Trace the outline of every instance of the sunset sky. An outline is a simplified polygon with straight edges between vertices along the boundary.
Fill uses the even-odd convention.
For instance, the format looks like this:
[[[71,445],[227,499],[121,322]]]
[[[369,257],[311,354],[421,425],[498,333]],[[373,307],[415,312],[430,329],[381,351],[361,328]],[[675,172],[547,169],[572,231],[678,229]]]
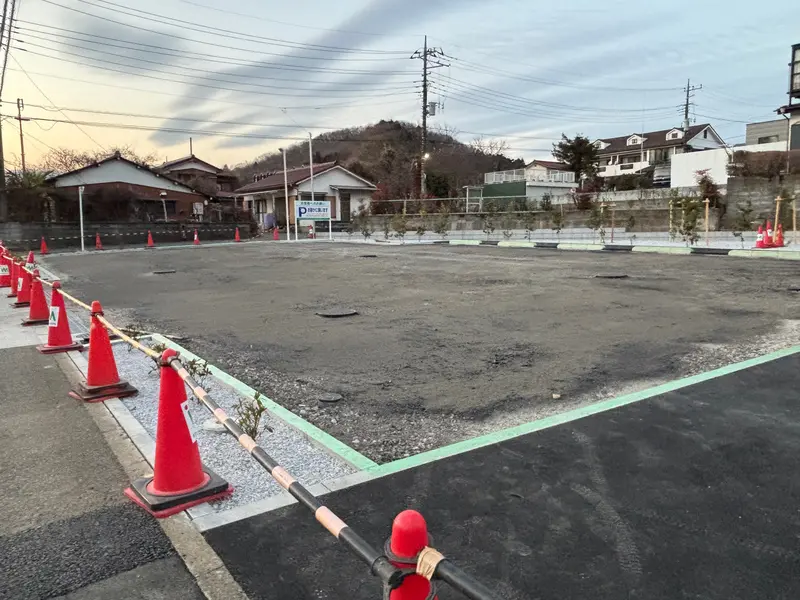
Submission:
[[[188,137],[194,137],[194,154],[216,164],[233,166],[308,135],[387,119],[420,120],[421,61],[409,59],[428,34],[429,45],[443,49],[445,66],[432,70],[430,100],[442,103],[429,125],[453,127],[464,142],[479,136],[506,139],[514,156],[546,157],[553,141],[563,132],[598,138],[681,125],[685,81],[704,86],[693,98],[692,119],[712,123],[729,144],[744,142],[744,123],[775,118],[774,109],[786,102],[790,45],[800,41],[796,20],[779,16],[796,10],[789,0],[768,3],[675,1],[667,3],[574,0],[569,2],[446,0],[340,0],[336,3],[197,0],[141,0],[129,8],[119,0],[21,0],[2,96],[5,155],[10,169],[19,163],[19,141],[15,99],[24,98],[26,153],[32,165],[51,147],[94,149],[126,144],[169,160],[188,154]]]

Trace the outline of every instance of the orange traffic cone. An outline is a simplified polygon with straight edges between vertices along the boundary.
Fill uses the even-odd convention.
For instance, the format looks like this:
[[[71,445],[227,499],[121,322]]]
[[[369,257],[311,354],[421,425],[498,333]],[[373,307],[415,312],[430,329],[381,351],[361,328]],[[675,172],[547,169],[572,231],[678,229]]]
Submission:
[[[98,231],[98,233],[96,233],[95,245],[95,249],[98,250],[104,250],[101,240],[100,236]]]
[[[314,227],[311,225],[309,225],[308,228],[307,236],[309,239],[313,239],[315,238]]]
[[[237,242],[241,242],[240,234],[239,229],[237,226],[235,230],[235,234],[234,241]]]
[[[5,254],[5,248],[0,253],[0,288],[11,287],[10,267],[10,263],[11,259]]]
[[[48,248],[44,237],[41,238],[40,252],[43,256],[44,255],[48,254]]]
[[[773,232],[771,220],[767,220],[766,224],[766,228],[764,242],[764,247],[769,248],[773,246]]]
[[[82,345],[73,341],[68,320],[67,312],[64,304],[64,300],[60,292],[61,283],[57,281],[53,283],[48,323],[48,339],[47,344],[36,347],[40,353],[47,354],[64,352],[82,349]]]
[[[393,522],[391,535],[385,546],[387,556],[392,564],[398,568],[411,569],[412,573],[406,576],[399,587],[392,590],[389,595],[390,600],[426,600],[432,597],[436,600],[436,584],[419,574],[414,574],[413,571],[416,567],[419,554],[428,546],[429,538],[426,521],[419,512],[411,510],[405,510],[397,515]]]
[[[32,277],[29,314],[27,320],[22,321],[23,326],[40,325],[49,323],[49,310],[40,277],[39,271],[35,270]]]
[[[778,224],[776,232],[776,236],[775,247],[784,247],[785,243],[782,224]]]
[[[98,402],[113,398],[122,398],[135,395],[139,392],[128,383],[120,379],[117,368],[108,332],[104,325],[99,321],[98,316],[104,315],[100,302],[94,301],[91,306],[92,312],[89,339],[89,348],[88,367],[86,383],[79,383],[77,390],[70,391],[69,395],[75,399],[87,402]]]
[[[30,307],[31,289],[31,274],[26,267],[20,266],[18,271],[17,288],[17,301],[12,306],[16,308]]]
[[[197,229],[195,229],[194,232],[194,236],[193,245],[200,245],[200,243]]]
[[[279,241],[280,237],[280,235],[278,227],[274,227],[273,230],[273,240],[275,241]]]
[[[764,248],[764,237],[763,226],[759,225],[756,238],[756,242],[754,247],[758,249]]]
[[[148,230],[147,240],[147,244],[146,247],[149,248],[154,248],[155,246],[152,235],[150,230]]]
[[[224,497],[232,493],[232,488],[228,483],[202,464],[195,435],[184,383],[178,374],[171,368],[170,363],[178,354],[174,349],[166,349],[162,355],[160,365],[160,385],[154,472],[152,476],[136,480],[125,492],[130,499],[157,518],[167,517],[195,505]]]
[[[7,297],[12,298],[17,297],[18,292],[19,270],[20,265],[16,259],[9,257],[10,261],[9,263],[10,281],[10,291]]]
[[[34,252],[31,250],[28,255],[25,264],[26,268],[30,269],[31,273],[32,272],[36,265],[35,256],[34,257]]]

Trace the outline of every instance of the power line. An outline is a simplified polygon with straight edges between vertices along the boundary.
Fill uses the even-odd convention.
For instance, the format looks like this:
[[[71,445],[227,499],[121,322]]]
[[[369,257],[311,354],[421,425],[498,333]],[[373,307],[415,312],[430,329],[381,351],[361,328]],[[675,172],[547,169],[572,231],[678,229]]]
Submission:
[[[660,92],[675,91],[684,89],[680,87],[662,88],[632,88],[624,87],[584,85],[523,75],[489,66],[483,65],[448,55],[447,57],[455,62],[467,71],[469,71],[498,76],[545,85],[581,89],[588,89],[602,91],[648,92]]]
[[[59,61],[86,67],[133,76],[168,82],[172,84],[178,83],[187,85],[231,92],[235,92],[268,96],[280,96],[292,98],[301,98],[318,97],[318,94],[307,95],[303,94],[287,94],[244,89],[235,89],[201,83],[194,81],[177,81],[173,78],[159,77],[145,73],[139,73],[97,65],[88,64],[68,59],[50,55],[23,48],[18,48],[27,53]],[[375,98],[396,97],[399,92],[380,94],[359,94],[355,96],[338,96],[337,99],[358,98]],[[85,59],[108,64],[114,64],[130,68],[137,68],[131,65],[98,59],[74,53],[64,52],[62,53],[75,55]],[[223,83],[239,85],[255,85],[242,82],[236,82],[211,78],[206,79]],[[169,72],[152,69],[138,69],[140,70],[165,74],[174,74]],[[353,89],[345,91],[349,93],[354,93]]]
[[[17,42],[25,45],[86,59],[102,63],[165,74],[181,76],[189,76],[184,73],[143,67],[137,64],[128,64],[102,58],[37,44],[18,37]],[[261,88],[283,90],[296,89],[300,91],[313,91],[315,88],[301,88],[281,86],[274,86],[256,83],[236,81],[203,75],[204,80],[241,85],[248,85]],[[350,93],[370,91],[398,91],[407,89],[406,85],[393,87],[373,88],[363,90],[355,89],[325,89],[325,93]],[[141,58],[127,56],[110,52],[104,52],[103,54],[138,62],[159,65],[164,63]],[[182,66],[182,71],[191,71],[204,74],[217,75],[218,72]],[[240,75],[233,75],[233,77],[242,77],[260,80],[268,80],[272,78],[255,75],[244,74]],[[292,94],[274,94],[278,95],[287,95],[291,97],[302,97],[302,95]],[[98,52],[98,50],[77,46],[91,52]]]
[[[53,106],[56,105],[38,85],[28,73],[16,58],[15,55],[11,58],[31,83],[48,102]],[[104,146],[95,140],[92,136],[76,123],[71,120],[68,115],[60,111],[62,115],[96,145],[105,150]]]
[[[102,46],[103,48],[112,47],[135,51],[141,53],[152,54],[176,58],[186,58],[192,60],[199,58],[205,61],[233,66],[248,67],[255,66],[251,60],[240,59],[192,51],[184,51],[156,45],[133,42],[116,38],[92,34],[91,39],[47,31],[42,31],[26,27],[16,26],[14,30],[21,32],[23,36],[29,36],[44,41],[68,45],[93,51],[97,50],[74,44],[67,44],[61,40],[65,39]],[[61,31],[65,31],[89,38],[89,34],[76,31],[37,23],[32,23],[39,27],[47,27]],[[295,70],[331,73],[339,73],[336,69],[315,68],[303,67]],[[307,82],[307,79],[293,79],[270,76],[270,79],[278,81],[301,82]],[[337,85],[364,85],[364,82],[337,82]],[[271,66],[258,67],[267,70],[274,70]],[[355,74],[345,70],[344,74]],[[110,43],[115,41],[125,45]],[[356,73],[366,73],[366,71],[356,71]],[[278,67],[277,70],[285,70]],[[41,34],[48,37],[34,34]],[[20,22],[31,23],[26,21]]]
[[[283,47],[289,49],[310,51],[324,53],[366,54],[406,56],[408,51],[396,50],[371,50],[294,42],[271,37],[253,35],[176,18],[131,8],[105,0],[98,0],[94,2],[87,0],[76,0],[82,4],[145,20],[149,23],[157,23],[174,26],[180,24],[181,29],[194,31],[205,34],[214,33],[221,33],[231,38],[250,42]],[[42,0],[43,2],[100,19],[114,22],[127,26],[131,26],[123,22],[118,22],[90,13],[59,4],[50,0]],[[149,29],[153,33],[160,33]]]
[[[8,22],[5,21],[6,15],[6,7],[4,4],[3,17],[3,27],[5,31],[6,37],[5,51],[3,59],[2,72],[0,75],[0,97],[2,97],[2,92],[4,88],[5,73],[6,73],[8,58],[11,46],[12,34],[12,29],[18,7],[16,0],[11,0],[11,8]],[[0,44],[2,44],[2,37],[0,34]],[[0,148],[2,148],[1,143]]]
[[[375,102],[354,104],[349,102],[323,105],[294,105],[290,107],[284,107],[227,100],[200,97],[168,92],[160,90],[151,90],[102,82],[85,80],[48,73],[29,71],[30,74],[42,77],[57,79],[74,83],[80,83],[116,89],[121,89],[145,93],[169,96],[183,99],[239,106],[253,107],[262,109],[291,110],[327,110],[333,108],[346,108],[366,106],[374,106]],[[409,102],[404,99],[395,101],[381,100],[381,106]],[[18,68],[8,70],[21,72]]]
[[[189,0],[177,0],[180,2],[202,8],[222,13],[226,15],[233,15],[287,26],[313,30],[361,35],[379,37],[398,37],[390,34],[370,32],[365,32],[342,29],[316,27],[308,25],[304,25],[262,17],[258,15],[237,12],[226,9],[222,9],[210,6]]]

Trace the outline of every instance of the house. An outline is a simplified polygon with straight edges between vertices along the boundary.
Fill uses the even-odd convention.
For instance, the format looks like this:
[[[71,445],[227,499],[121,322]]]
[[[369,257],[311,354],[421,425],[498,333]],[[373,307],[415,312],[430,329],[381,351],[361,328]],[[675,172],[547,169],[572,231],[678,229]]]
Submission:
[[[201,220],[207,208],[210,197],[195,190],[188,186],[144,165],[140,165],[123,157],[117,152],[107,158],[78,169],[48,178],[46,182],[56,188],[62,196],[78,198],[79,187],[83,188],[87,216],[91,218],[92,204],[96,202],[127,202],[126,216],[151,221],[169,221]]]
[[[258,222],[263,226],[268,225],[270,215],[274,216],[278,225],[283,227],[287,225],[285,183],[288,187],[289,215],[288,224],[294,224],[294,202],[299,196],[301,200],[312,200],[312,169],[307,165],[254,176],[254,181],[234,191],[237,199],[241,198],[243,208],[252,212]],[[337,222],[350,222],[352,213],[357,211],[363,206],[368,204],[376,188],[374,184],[351,172],[335,162],[313,164],[313,200],[330,200],[332,221]]]
[[[577,186],[575,175],[566,164],[553,161],[534,159],[522,169],[487,173],[484,176],[484,184],[481,195],[485,198],[511,197],[516,196],[539,200],[545,195],[554,196],[564,195]]]
[[[772,120],[746,124],[745,145],[749,146],[754,145],[782,143],[785,145],[789,137],[788,119]]]
[[[598,150],[599,161],[598,176],[603,177],[611,177],[642,172],[652,166],[669,165],[672,155],[725,147],[725,143],[709,123],[680,128],[676,128],[644,133],[634,133],[626,136],[598,139],[594,143]]]
[[[800,44],[796,44],[792,46],[792,52],[790,65],[789,104],[779,108],[776,112],[784,118],[784,122],[789,129],[788,150],[800,150]]]
[[[234,189],[239,186],[236,176],[229,171],[217,167],[192,155],[163,163],[158,169],[159,172],[191,187],[193,184],[208,193],[213,193],[219,200],[234,199]]]

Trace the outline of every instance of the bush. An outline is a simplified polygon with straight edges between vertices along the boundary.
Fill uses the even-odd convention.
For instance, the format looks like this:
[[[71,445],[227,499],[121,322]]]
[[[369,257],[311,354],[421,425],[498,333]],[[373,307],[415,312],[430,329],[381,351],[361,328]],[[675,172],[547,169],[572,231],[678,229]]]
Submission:
[[[546,193],[542,196],[541,203],[541,210],[547,212],[551,212],[553,208],[552,200],[552,196],[550,193]]]
[[[433,223],[433,230],[436,234],[440,235],[442,239],[446,238],[450,229],[450,212],[448,207],[443,203]]]
[[[391,222],[391,229],[395,232],[395,236],[402,241],[404,237],[408,230],[407,218],[405,214],[401,213],[397,213],[392,217]]]

